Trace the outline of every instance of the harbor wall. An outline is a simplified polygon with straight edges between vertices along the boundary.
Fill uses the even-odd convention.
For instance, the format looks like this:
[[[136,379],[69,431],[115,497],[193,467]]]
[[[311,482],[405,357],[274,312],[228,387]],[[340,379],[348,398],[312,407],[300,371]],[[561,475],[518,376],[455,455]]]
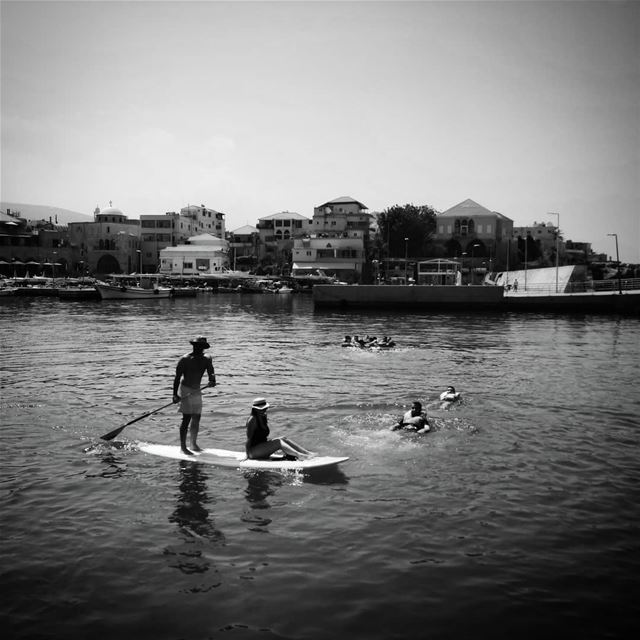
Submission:
[[[313,289],[314,305],[321,307],[346,307],[359,308],[374,307],[405,308],[409,311],[413,309],[462,309],[470,305],[473,309],[498,309],[502,307],[504,291],[502,287],[488,286],[437,286],[417,285],[413,286],[399,285],[316,285]]]
[[[609,313],[640,316],[640,290],[624,291],[621,295],[617,292],[600,292],[565,294],[546,294],[518,291],[505,293],[503,287],[497,286],[351,285],[316,285],[313,289],[314,307],[319,308],[357,309],[362,308],[387,308],[409,313],[413,311],[453,311],[474,312],[487,311],[526,312],[593,313]]]

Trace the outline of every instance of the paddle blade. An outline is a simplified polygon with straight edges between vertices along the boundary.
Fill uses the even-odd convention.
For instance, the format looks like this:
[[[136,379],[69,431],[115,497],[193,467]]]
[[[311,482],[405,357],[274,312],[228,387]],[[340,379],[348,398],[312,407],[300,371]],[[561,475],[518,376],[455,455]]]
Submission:
[[[114,438],[120,433],[122,432],[126,425],[124,425],[108,433],[101,436],[101,439],[108,441],[113,439]]]

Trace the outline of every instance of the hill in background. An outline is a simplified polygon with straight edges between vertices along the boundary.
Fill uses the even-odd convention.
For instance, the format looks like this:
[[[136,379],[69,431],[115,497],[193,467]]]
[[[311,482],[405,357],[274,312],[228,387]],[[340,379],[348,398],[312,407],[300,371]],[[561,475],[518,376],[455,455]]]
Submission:
[[[7,202],[2,201],[0,204],[0,211],[6,213],[8,208],[13,212],[19,212],[19,216],[30,221],[50,220],[53,224],[66,225],[72,222],[93,222],[93,215],[85,214],[58,207]]]

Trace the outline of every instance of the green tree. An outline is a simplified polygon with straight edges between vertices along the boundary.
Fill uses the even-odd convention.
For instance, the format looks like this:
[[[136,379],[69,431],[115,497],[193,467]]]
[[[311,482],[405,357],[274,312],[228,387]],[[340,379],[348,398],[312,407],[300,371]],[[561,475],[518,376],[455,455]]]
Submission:
[[[381,258],[403,258],[406,250],[409,256],[415,258],[428,256],[431,252],[431,238],[436,229],[436,212],[433,207],[426,205],[417,206],[412,204],[407,204],[403,206],[395,205],[386,209],[377,215],[379,231],[378,236],[378,250]],[[409,239],[405,247],[405,238]]]

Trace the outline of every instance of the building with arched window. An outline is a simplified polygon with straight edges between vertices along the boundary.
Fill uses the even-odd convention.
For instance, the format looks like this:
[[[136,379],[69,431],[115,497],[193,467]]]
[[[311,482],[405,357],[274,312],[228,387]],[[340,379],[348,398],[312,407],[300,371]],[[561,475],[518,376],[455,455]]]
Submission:
[[[436,230],[432,240],[443,248],[444,257],[461,260],[464,273],[480,275],[487,271],[492,271],[497,262],[502,265],[515,258],[513,246],[512,248],[513,221],[499,212],[492,211],[472,200],[468,199],[437,215],[436,220]]]
[[[111,206],[102,210],[96,206],[93,222],[72,222],[68,224],[70,245],[74,251],[74,260],[83,266],[82,270],[98,275],[103,275],[111,273],[129,273],[139,270],[140,260],[140,220],[131,220],[119,209]]]

